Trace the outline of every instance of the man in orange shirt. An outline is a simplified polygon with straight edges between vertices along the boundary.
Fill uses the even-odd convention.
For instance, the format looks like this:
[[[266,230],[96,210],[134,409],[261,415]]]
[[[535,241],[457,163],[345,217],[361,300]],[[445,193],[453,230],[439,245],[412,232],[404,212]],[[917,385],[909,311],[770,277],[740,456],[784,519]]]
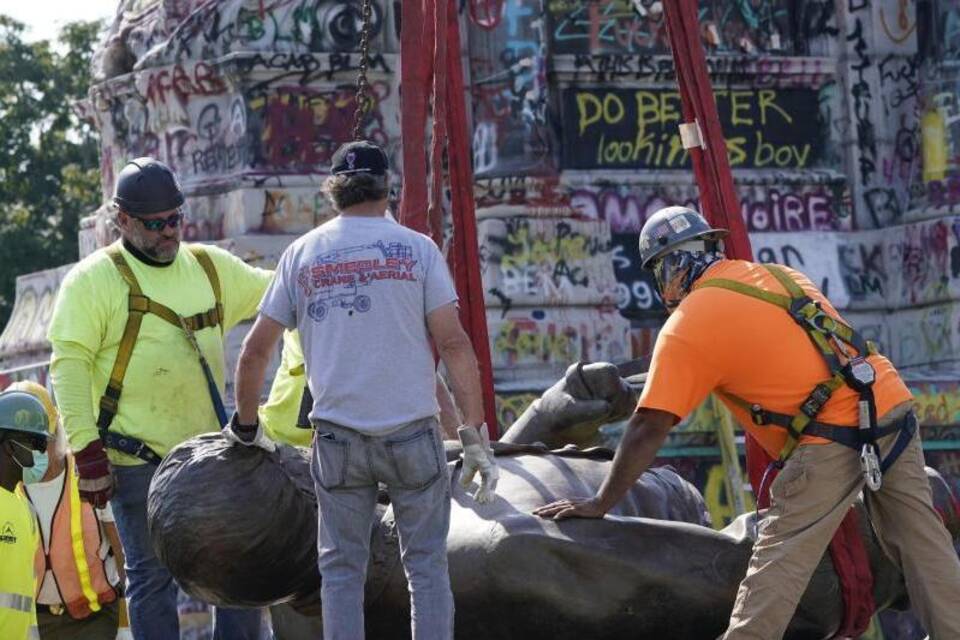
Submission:
[[[682,207],[670,207],[653,214],[639,234],[642,265],[654,271],[660,293],[670,315],[657,340],[646,385],[618,449],[611,470],[596,497],[558,501],[534,511],[545,518],[602,517],[650,465],[671,428],[714,391],[782,469],[770,487],[770,507],[764,517],[746,576],[739,589],[725,640],[782,638],[812,573],[851,504],[863,489],[872,521],[885,552],[901,566],[914,609],[933,639],[960,638],[960,562],[945,528],[933,507],[911,395],[891,363],[849,328],[822,293],[804,275],[784,267],[723,259],[721,241],[727,231],[711,228],[699,213]]]

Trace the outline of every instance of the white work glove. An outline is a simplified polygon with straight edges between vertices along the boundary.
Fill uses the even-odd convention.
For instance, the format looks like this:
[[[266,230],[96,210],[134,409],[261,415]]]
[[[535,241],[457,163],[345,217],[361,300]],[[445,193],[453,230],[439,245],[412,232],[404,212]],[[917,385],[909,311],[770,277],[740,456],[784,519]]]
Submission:
[[[479,504],[485,504],[493,501],[499,477],[499,470],[489,443],[486,424],[484,423],[478,429],[467,425],[460,426],[457,431],[463,450],[463,466],[460,479],[460,485],[466,489],[472,482],[478,471],[481,477],[480,487],[473,497]]]
[[[250,447],[251,446],[258,447],[269,452],[274,452],[277,444],[265,435],[259,421],[252,425],[240,425],[238,415],[235,411],[229,423],[222,428],[221,433],[225,440],[232,444],[237,444]]]

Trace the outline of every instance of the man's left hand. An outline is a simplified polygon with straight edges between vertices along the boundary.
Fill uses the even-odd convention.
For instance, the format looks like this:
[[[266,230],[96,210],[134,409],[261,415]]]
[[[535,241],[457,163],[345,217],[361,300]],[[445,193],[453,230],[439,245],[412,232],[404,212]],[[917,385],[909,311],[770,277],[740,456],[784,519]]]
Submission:
[[[230,443],[249,447],[252,446],[260,448],[273,453],[276,449],[276,444],[263,433],[263,429],[258,420],[253,425],[243,425],[239,423],[238,415],[235,411],[228,425],[224,426],[221,432],[222,436]]]
[[[606,511],[600,504],[597,497],[585,499],[567,499],[556,501],[547,505],[539,507],[533,510],[533,514],[546,519],[560,520],[570,518],[601,518],[605,515]]]

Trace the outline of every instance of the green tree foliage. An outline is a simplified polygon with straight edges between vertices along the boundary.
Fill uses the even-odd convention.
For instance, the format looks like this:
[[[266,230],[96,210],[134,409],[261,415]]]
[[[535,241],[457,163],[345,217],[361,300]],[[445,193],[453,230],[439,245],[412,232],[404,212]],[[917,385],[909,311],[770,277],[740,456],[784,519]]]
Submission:
[[[97,208],[100,198],[97,134],[89,124],[81,121],[73,110],[75,102],[86,97],[90,83],[90,60],[102,25],[98,22],[79,22],[66,25],[61,31],[58,45],[48,41],[24,42],[24,25],[0,14],[0,327],[5,326],[14,303],[16,276],[75,261],[78,256],[78,219]]]

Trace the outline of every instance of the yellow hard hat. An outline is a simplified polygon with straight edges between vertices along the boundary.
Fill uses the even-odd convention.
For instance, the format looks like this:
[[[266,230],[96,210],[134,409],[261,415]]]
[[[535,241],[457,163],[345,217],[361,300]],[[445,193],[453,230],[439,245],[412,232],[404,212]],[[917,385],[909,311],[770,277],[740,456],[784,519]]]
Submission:
[[[10,391],[18,391],[26,393],[36,398],[44,406],[48,421],[48,430],[51,435],[55,433],[57,427],[58,413],[56,408],[49,393],[45,387],[33,381],[23,380],[12,384],[5,390]]]

